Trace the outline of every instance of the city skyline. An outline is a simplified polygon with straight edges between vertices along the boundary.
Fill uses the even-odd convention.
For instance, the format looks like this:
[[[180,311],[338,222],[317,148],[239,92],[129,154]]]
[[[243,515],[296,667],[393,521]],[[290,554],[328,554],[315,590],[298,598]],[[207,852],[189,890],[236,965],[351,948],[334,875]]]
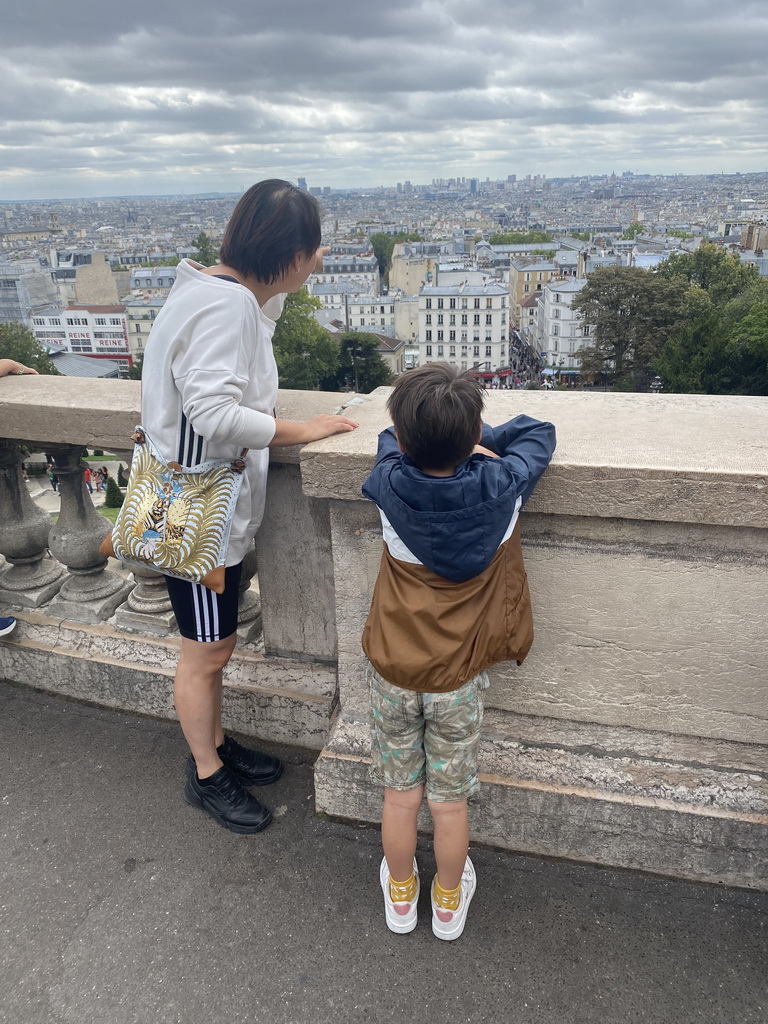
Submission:
[[[510,174],[555,177],[617,173],[684,174],[748,173],[768,170],[768,17],[762,4],[750,1],[740,6],[738,19],[710,0],[671,5],[651,0],[638,10],[622,10],[608,0],[558,1],[535,13],[517,2],[477,0],[470,5],[449,0],[395,0],[382,10],[343,0],[319,7],[288,0],[279,6],[234,3],[217,12],[195,0],[170,0],[160,6],[139,0],[125,10],[85,2],[64,7],[49,0],[32,0],[6,17],[0,68],[8,118],[0,128],[0,201],[241,191],[259,178],[278,176],[336,189],[392,187],[399,181],[462,177],[504,179]]]

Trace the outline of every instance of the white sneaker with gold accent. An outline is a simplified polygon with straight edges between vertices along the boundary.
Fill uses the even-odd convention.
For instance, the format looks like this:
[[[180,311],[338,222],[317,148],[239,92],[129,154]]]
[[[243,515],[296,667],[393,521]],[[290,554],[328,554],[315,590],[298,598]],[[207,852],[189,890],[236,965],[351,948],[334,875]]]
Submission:
[[[420,890],[420,884],[418,868],[415,858],[413,862],[413,873],[415,877],[415,894],[409,899],[399,899],[398,884],[392,882],[385,856],[380,865],[380,881],[384,898],[386,922],[390,931],[401,934],[408,933],[415,929],[417,922],[417,907]]]
[[[432,929],[435,936],[441,939],[450,941],[459,937],[463,932],[470,903],[474,894],[476,886],[476,876],[474,867],[469,857],[467,857],[462,875],[461,882],[458,907],[454,910],[441,907],[435,902],[434,887],[436,876],[432,884],[431,896],[432,908]]]

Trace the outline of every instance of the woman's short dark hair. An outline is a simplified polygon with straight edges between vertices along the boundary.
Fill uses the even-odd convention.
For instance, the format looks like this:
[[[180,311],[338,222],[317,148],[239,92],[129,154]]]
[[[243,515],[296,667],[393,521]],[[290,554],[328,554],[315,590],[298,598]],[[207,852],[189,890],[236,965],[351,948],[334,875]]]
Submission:
[[[279,179],[267,179],[253,185],[239,200],[227,225],[220,251],[220,262],[245,275],[253,275],[260,283],[271,284],[277,280],[289,269],[294,258],[300,253],[309,256],[317,250],[321,241],[321,222],[319,205],[314,196],[287,181]]]
[[[484,392],[482,384],[468,372],[459,373],[456,368],[446,363],[437,362],[427,364],[406,373],[398,379],[388,400],[387,405],[401,447],[418,467],[426,469],[444,469],[455,466],[468,458],[477,442],[482,423]]]

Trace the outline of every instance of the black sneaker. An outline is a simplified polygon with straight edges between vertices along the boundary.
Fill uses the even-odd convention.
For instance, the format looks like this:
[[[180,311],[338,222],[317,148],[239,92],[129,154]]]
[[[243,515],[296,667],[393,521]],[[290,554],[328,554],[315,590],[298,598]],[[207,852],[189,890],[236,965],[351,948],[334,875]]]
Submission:
[[[250,834],[258,832],[266,828],[272,820],[271,812],[246,790],[238,779],[227,767],[225,765],[203,782],[198,779],[196,771],[188,773],[184,793],[187,802],[208,812],[219,825],[233,832],[241,834]]]
[[[229,768],[245,786],[259,786],[268,785],[276,781],[282,773],[283,766],[281,761],[269,755],[245,747],[229,736],[225,736],[223,744],[217,749],[217,753],[225,766]]]
[[[283,765],[281,761],[269,755],[245,747],[229,736],[225,736],[224,742],[216,751],[223,763],[239,780],[245,786],[260,786],[272,784],[282,775]],[[187,777],[196,773],[196,764],[192,755],[187,758],[186,769]]]

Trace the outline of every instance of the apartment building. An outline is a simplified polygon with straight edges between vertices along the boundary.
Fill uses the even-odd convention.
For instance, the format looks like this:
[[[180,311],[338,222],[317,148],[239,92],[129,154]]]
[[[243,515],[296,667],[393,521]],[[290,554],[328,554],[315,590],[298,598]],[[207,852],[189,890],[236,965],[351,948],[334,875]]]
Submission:
[[[39,259],[27,261],[13,261],[0,264],[0,323],[21,322],[30,327],[34,312],[60,307],[60,303],[58,291],[52,277],[50,268],[41,266]]]
[[[571,278],[564,280],[552,280],[546,284],[538,301],[535,332],[532,345],[538,351],[545,366],[544,374],[575,375],[580,372],[580,360],[576,354],[588,341],[591,330],[590,325],[584,325],[572,307],[574,297],[586,283],[585,279]]]
[[[130,272],[130,287],[132,292],[143,291],[167,296],[176,279],[177,270],[176,266],[153,266],[149,267],[134,268]]]
[[[462,370],[471,369],[488,379],[509,374],[509,330],[508,317],[509,295],[506,287],[495,282],[482,285],[470,285],[424,286],[419,297],[419,363],[444,360]]]
[[[321,283],[329,283],[341,276],[350,275],[361,276],[369,282],[368,289],[374,293],[378,293],[379,287],[379,277],[378,262],[376,256],[371,253],[332,253],[324,255],[323,262],[323,270],[315,273],[312,278]]]
[[[307,283],[307,289],[313,297],[321,303],[322,309],[330,314],[330,319],[346,316],[348,304],[351,298],[358,298],[362,296],[378,296],[378,290],[372,287],[372,283],[367,275],[339,275],[332,281],[323,281],[318,279],[319,276],[313,275]],[[378,285],[378,274],[375,284]]]
[[[434,256],[412,255],[405,252],[397,253],[397,249],[402,247],[396,245],[389,273],[389,286],[391,291],[398,291],[407,296],[416,295],[425,284],[429,284],[434,280],[437,260]]]
[[[165,302],[165,296],[158,294],[138,294],[125,302],[128,341],[132,358],[135,359],[143,355],[151,328],[157,315]]]
[[[118,303],[119,299],[116,281],[107,257],[104,253],[85,249],[51,250],[51,264],[53,278],[59,293],[59,301],[63,307],[73,304],[92,305],[113,305]]]
[[[554,261],[542,260],[535,261],[515,260],[510,263],[509,272],[509,288],[511,315],[514,323],[519,329],[525,318],[521,304],[532,295],[540,292],[550,279],[562,276],[562,270]]]
[[[119,365],[121,374],[125,374],[132,366],[133,360],[128,341],[125,305],[120,304],[104,305],[73,304],[64,308],[51,308],[34,314],[31,321],[31,328],[36,338],[47,346],[56,346],[59,351],[96,358],[112,360]]]
[[[369,330],[376,333],[395,335],[395,300],[392,296],[360,295],[345,296],[345,306],[343,320],[350,330]]]

